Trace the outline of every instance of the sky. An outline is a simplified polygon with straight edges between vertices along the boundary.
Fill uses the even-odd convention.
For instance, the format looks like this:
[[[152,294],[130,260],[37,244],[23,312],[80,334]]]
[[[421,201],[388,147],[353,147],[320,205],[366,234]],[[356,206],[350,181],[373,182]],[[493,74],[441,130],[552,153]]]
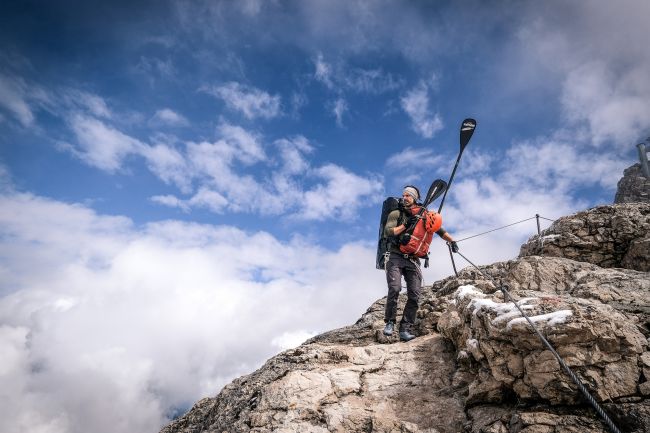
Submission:
[[[444,226],[457,240],[539,214],[551,219],[611,202],[623,170],[636,162],[636,144],[650,135],[650,52],[647,48],[648,1],[435,1],[342,0],[136,1],[2,2],[0,12],[0,431],[9,433],[154,432],[203,397],[216,395],[231,379],[256,370],[269,357],[323,331],[354,323],[372,303],[386,294],[385,275],[374,264],[381,204],[386,196],[399,196],[404,185],[415,184],[425,191],[435,178],[448,179],[459,152],[459,128],[463,118],[476,118],[478,127],[462,157],[442,213]],[[461,252],[479,265],[516,258],[520,245],[537,231],[534,219],[460,244]],[[424,273],[425,285],[453,274],[446,245],[434,238],[431,265]]]

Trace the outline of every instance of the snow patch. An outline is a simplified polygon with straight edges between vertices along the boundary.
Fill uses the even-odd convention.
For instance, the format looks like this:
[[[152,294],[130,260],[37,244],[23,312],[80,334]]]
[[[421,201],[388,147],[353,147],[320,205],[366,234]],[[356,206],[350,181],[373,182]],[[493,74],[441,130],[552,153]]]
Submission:
[[[572,316],[572,310],[561,310],[554,312],[540,315],[529,317],[533,323],[542,322],[547,322],[547,324],[551,326],[560,324],[565,323],[568,318]],[[525,318],[524,317],[513,319],[508,322],[506,329],[509,330],[513,327],[523,323],[526,324],[527,322]]]
[[[472,349],[478,349],[478,340],[474,339],[467,339],[466,343],[466,347]]]
[[[516,306],[512,303],[505,303],[497,302],[487,299],[473,299],[468,306],[468,307],[473,309],[473,314],[476,315],[479,311],[484,310],[495,312],[497,316],[494,320],[503,315],[509,314],[518,313]],[[523,310],[529,310],[534,308],[534,305],[528,305],[538,298],[523,298],[516,303]]]
[[[461,301],[469,297],[472,298],[484,298],[486,295],[479,291],[475,286],[471,285],[463,285],[458,288],[455,293],[454,296],[457,300]]]

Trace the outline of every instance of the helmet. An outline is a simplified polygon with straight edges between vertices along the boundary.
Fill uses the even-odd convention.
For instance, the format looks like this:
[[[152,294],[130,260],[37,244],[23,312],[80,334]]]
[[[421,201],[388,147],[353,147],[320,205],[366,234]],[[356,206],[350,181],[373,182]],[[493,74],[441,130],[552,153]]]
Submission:
[[[432,211],[427,212],[425,223],[425,227],[427,232],[436,232],[441,228],[442,224],[442,218],[440,214]]]

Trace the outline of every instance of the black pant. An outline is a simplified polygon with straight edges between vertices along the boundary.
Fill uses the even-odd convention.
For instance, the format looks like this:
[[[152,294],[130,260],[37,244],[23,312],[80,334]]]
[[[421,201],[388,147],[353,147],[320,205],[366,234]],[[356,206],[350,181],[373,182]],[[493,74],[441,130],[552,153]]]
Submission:
[[[403,276],[407,286],[407,294],[408,298],[399,327],[400,331],[405,330],[409,330],[415,321],[416,315],[418,308],[418,302],[421,291],[422,277],[418,259],[412,260],[405,258],[401,254],[391,253],[388,261],[386,265],[386,275],[388,287],[388,292],[385,313],[385,322],[396,322],[396,314],[398,297],[401,290],[401,280]]]

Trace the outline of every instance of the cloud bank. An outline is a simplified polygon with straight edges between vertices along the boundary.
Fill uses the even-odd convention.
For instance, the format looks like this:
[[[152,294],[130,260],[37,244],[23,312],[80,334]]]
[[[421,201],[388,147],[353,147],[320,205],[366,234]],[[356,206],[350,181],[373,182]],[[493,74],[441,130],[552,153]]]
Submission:
[[[204,396],[214,395],[226,382],[259,366],[263,359],[310,336],[354,321],[374,299],[383,294],[383,275],[371,267],[357,268],[359,259],[372,264],[374,251],[363,244],[348,244],[335,251],[324,250],[298,237],[282,243],[266,232],[245,232],[234,227],[166,221],[137,227],[126,217],[99,215],[82,205],[68,204],[28,194],[6,192],[0,195],[0,281],[0,345],[3,355],[0,361],[0,430],[9,433],[28,431],[130,433],[134,431],[156,431],[170,416]]]

